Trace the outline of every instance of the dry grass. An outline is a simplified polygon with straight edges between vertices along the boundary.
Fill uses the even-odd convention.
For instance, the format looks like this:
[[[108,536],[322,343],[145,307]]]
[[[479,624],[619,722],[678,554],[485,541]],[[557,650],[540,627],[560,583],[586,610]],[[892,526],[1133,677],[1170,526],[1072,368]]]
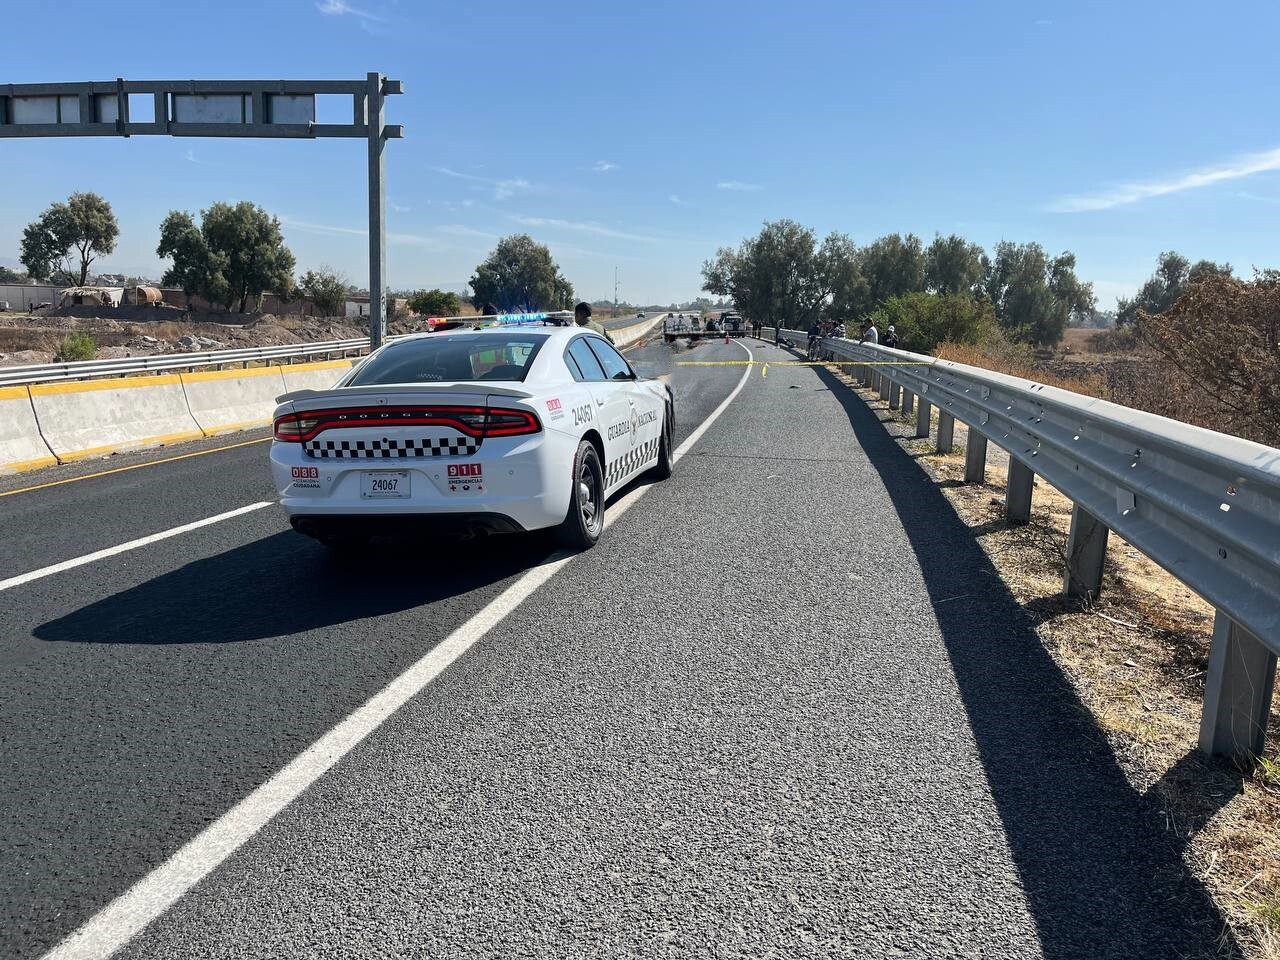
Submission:
[[[1195,753],[1213,608],[1119,537],[1112,536],[1101,597],[1091,605],[1062,597],[1065,546],[1072,504],[1059,491],[1037,479],[1032,523],[1013,527],[1003,521],[1006,457],[992,456],[985,485],[963,485],[964,456],[932,453],[932,441],[902,439],[975,534],[1014,595],[1037,617],[1039,637],[1073,684],[1107,737],[1133,788],[1158,803],[1170,827],[1186,840],[1186,864],[1213,895],[1246,955],[1255,960],[1280,960],[1280,755],[1275,744],[1255,769],[1244,774]],[[868,390],[857,391],[901,439],[900,416]],[[1280,730],[1280,698],[1272,708],[1272,730]],[[957,422],[957,443],[963,443],[963,425]]]
[[[1033,354],[1018,349],[994,348],[980,345],[946,342],[939,346],[936,355],[941,358],[1047,384],[1093,397],[1106,398],[1106,385],[1102,378],[1086,370],[1076,375],[1065,376],[1046,369],[1043,364],[1036,361]]]

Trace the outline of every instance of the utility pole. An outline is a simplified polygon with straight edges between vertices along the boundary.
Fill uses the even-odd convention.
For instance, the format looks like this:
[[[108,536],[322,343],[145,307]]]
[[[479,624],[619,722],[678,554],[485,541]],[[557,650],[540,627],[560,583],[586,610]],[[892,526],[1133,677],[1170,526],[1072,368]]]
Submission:
[[[618,311],[618,267],[615,265],[614,305],[614,309],[613,312],[616,319]]]

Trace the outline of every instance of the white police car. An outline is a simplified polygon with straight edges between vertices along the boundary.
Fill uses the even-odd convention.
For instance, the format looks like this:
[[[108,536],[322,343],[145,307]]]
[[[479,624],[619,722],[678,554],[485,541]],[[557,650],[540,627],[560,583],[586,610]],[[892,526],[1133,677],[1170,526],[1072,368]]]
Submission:
[[[440,332],[395,339],[363,360],[330,391],[301,390],[281,397],[275,415],[270,469],[293,528],[335,547],[360,545],[376,535],[414,529],[463,533],[532,531],[554,527],[562,543],[579,548],[592,547],[602,532],[606,498],[643,473],[662,480],[671,475],[674,404],[669,388],[661,381],[640,379],[623,356],[601,336],[581,328],[522,324]]]

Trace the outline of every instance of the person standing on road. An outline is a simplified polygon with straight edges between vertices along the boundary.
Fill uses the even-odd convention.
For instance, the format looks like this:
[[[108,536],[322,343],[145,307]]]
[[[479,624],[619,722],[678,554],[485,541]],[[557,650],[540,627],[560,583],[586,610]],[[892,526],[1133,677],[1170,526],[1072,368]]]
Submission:
[[[883,340],[883,345],[890,348],[898,348],[898,338],[897,338],[894,325],[890,324],[887,329],[885,336]]]
[[[611,336],[599,322],[592,320],[592,308],[586,301],[577,303],[574,309],[575,321],[578,326],[586,327],[603,336],[608,342],[613,343]]]

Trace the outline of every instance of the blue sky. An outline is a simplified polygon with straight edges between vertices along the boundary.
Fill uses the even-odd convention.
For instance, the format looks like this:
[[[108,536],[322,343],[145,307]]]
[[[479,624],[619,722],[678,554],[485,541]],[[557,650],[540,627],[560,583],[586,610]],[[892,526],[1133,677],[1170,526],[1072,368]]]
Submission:
[[[5,14],[10,36],[0,82],[103,79],[248,78],[354,78],[376,69],[404,82],[406,95],[389,100],[388,121],[405,124],[405,139],[388,144],[389,274],[394,287],[462,284],[500,235],[525,231],[549,245],[581,296],[611,298],[616,266],[626,300],[662,303],[699,294],[699,265],[720,245],[736,243],[767,219],[791,217],[823,233],[839,229],[862,243],[891,231],[959,233],[988,247],[1005,238],[1074,251],[1105,308],[1148,276],[1161,249],[1230,262],[1246,276],[1253,266],[1280,266],[1280,131],[1270,99],[1280,85],[1280,5],[1191,3],[875,2],[713,0],[633,3],[388,0],[234,0],[204,3],[10,0]],[[301,271],[325,262],[366,283],[364,144],[358,141],[103,140],[0,140],[0,263],[16,259],[21,229],[49,203],[78,189],[109,198],[122,224],[121,244],[103,267],[159,273],[157,225],[170,208],[197,210],[216,200],[253,200],[281,218]],[[57,37],[76,21],[92,24],[93,39],[62,55]]]

